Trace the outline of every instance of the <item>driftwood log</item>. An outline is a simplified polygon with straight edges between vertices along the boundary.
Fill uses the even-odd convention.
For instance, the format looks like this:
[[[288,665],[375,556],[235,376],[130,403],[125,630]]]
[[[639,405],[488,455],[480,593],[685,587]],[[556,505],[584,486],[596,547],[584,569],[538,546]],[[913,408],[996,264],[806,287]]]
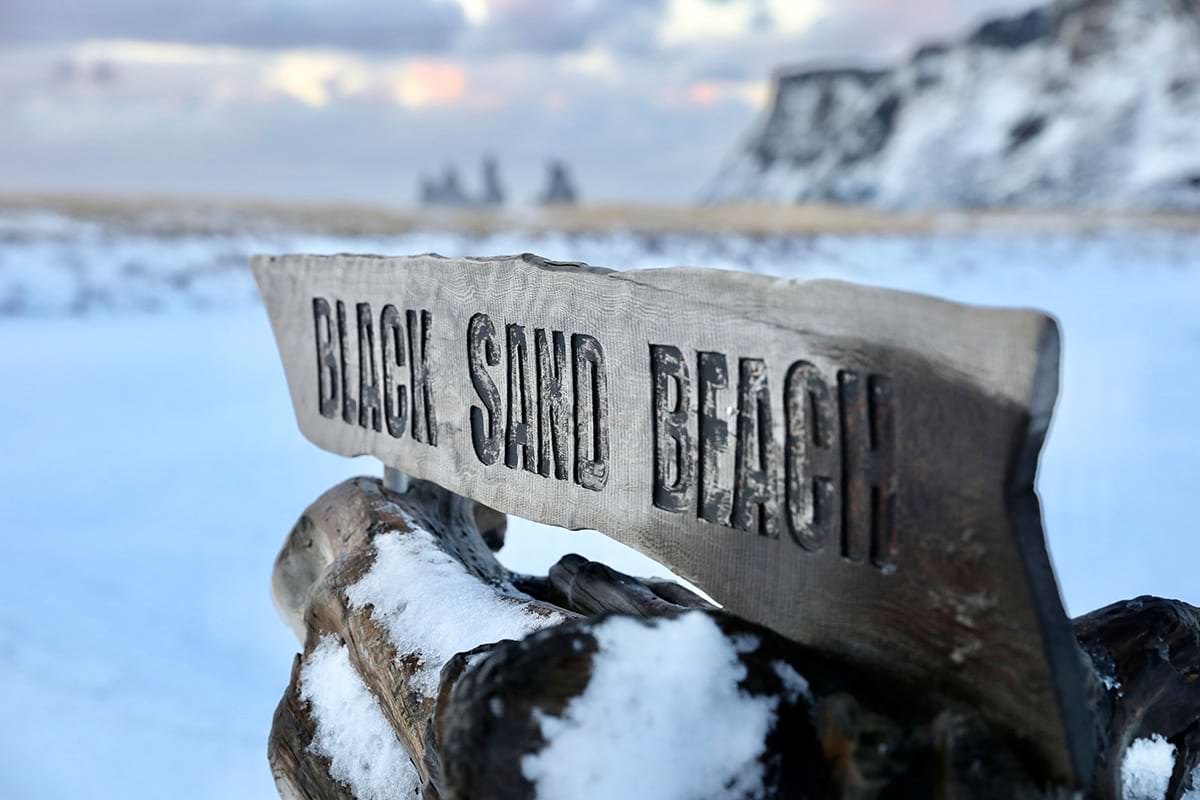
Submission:
[[[340,645],[414,768],[412,784],[358,795],[486,800],[545,796],[531,776],[529,758],[548,757],[547,719],[561,719],[597,677],[600,661],[621,656],[621,640],[608,636],[614,625],[639,626],[652,641],[681,619],[714,629],[736,655],[737,696],[771,707],[770,721],[754,754],[756,780],[740,796],[815,798],[1034,798],[1079,796],[1049,783],[1034,754],[992,727],[972,708],[957,706],[885,673],[868,671],[720,610],[676,583],[633,578],[578,556],[563,557],[546,576],[512,575],[492,555],[503,542],[504,517],[431,484],[417,481],[404,495],[391,493],[374,479],[359,478],[337,486],[316,501],[293,528],[276,562],[272,588],[280,612],[303,644],[273,722],[268,755],[282,797],[316,800],[357,796],[316,742],[322,722],[305,696],[304,669],[321,646]],[[1200,618],[1196,609],[1181,602],[1142,598],[1098,610],[1075,621],[1077,637],[1105,689],[1093,701],[1106,733],[1099,772],[1086,795],[1103,800],[1121,799],[1121,755],[1132,740],[1159,733],[1178,753],[1167,797],[1176,800],[1187,791],[1200,754]],[[406,554],[434,577],[397,590],[423,593],[422,602],[439,603],[439,575],[446,575],[444,616],[467,628],[465,649],[454,653],[421,651],[422,632],[408,634],[355,590],[381,559],[380,536],[411,537]],[[521,637],[489,640],[489,621],[464,614],[463,580],[488,596],[499,614],[518,613],[528,628]],[[701,730],[674,732],[685,750],[736,724],[714,706]],[[575,720],[603,764],[610,734]],[[695,794],[699,797],[739,797],[737,784]],[[644,718],[630,706],[626,728],[635,741]],[[625,682],[654,684],[645,673],[632,672]],[[437,613],[408,624],[440,626]],[[471,639],[469,626],[478,624],[482,638]]]

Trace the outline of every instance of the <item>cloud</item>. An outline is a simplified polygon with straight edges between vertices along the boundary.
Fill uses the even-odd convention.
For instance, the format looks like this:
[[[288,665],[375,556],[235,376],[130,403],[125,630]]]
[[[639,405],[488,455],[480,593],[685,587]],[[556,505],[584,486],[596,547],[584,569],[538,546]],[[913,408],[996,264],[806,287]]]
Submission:
[[[436,52],[449,48],[467,24],[461,5],[443,0],[310,0],[298,3],[285,0],[255,0],[251,2],[203,2],[199,0],[106,0],[4,0],[0,20],[0,43],[28,45],[96,39],[140,40],[274,49],[327,47],[377,52]]]
[[[479,48],[555,53],[584,50],[591,46],[601,44],[619,51],[641,52],[653,47],[656,30],[665,9],[665,0],[486,0],[486,14],[474,40]]]
[[[548,157],[562,157],[569,163],[586,198],[593,201],[631,199],[683,202],[693,196],[749,120],[752,110],[717,84],[712,103],[693,105],[686,82],[650,71],[633,75],[634,88],[554,65],[557,61],[524,54],[466,67],[465,79],[443,60],[417,56],[382,62],[338,53],[336,60],[294,53],[255,53],[238,62],[214,66],[118,62],[122,80],[115,87],[21,91],[5,99],[3,83],[17,79],[8,62],[25,54],[0,55],[0,96],[9,112],[0,131],[0,171],[7,185],[69,190],[191,193],[413,202],[419,176],[446,163],[458,164],[470,186],[477,187],[476,164],[485,152],[499,156],[513,199],[527,201],[540,190]],[[485,106],[477,98],[492,95],[500,99]]]
[[[7,111],[0,132],[0,172],[8,185],[66,189],[216,192],[407,201],[419,174],[440,163],[470,164],[487,151],[499,155],[516,196],[532,197],[549,155],[568,158],[588,199],[687,200],[711,174],[761,107],[773,68],[820,58],[852,63],[888,63],[897,50],[963,30],[985,13],[1027,2],[1023,0],[490,0],[290,0],[213,0],[217,5],[162,7],[153,0],[0,0],[0,105]]]
[[[961,36],[967,27],[983,19],[1027,9],[1031,0],[844,0],[835,6],[827,6],[826,11],[801,38],[798,50],[804,54],[804,60],[833,58],[876,66],[891,63],[909,53],[915,46]]]
[[[393,96],[398,103],[409,108],[421,108],[429,106],[450,104],[463,97],[466,87],[466,75],[464,69],[452,63],[427,60],[419,60],[408,63],[392,80]]]

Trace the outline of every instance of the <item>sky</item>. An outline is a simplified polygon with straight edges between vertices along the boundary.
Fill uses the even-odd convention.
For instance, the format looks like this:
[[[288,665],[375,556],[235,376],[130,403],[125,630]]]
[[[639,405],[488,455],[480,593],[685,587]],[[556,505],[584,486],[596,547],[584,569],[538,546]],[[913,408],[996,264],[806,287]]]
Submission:
[[[779,67],[809,64],[888,64],[923,42],[957,35],[988,16],[1023,9],[1031,0],[241,0],[0,0],[0,192],[63,191],[188,194],[412,204],[419,179],[457,166],[468,191],[477,191],[480,160],[495,155],[512,202],[528,203],[540,190],[549,158],[567,162],[584,200],[597,202],[690,203],[769,101],[771,73]]]

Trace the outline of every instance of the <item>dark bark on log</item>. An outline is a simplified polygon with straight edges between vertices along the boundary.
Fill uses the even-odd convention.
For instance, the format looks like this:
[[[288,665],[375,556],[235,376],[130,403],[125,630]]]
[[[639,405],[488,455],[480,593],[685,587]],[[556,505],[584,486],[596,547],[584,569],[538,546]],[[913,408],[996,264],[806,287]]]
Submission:
[[[895,701],[897,687],[825,659],[768,630],[719,611],[708,611],[731,642],[750,635],[760,642],[756,648],[739,656],[747,674],[738,687],[749,695],[778,698],[776,721],[767,739],[763,761],[766,798],[871,798],[908,797],[1004,799],[1046,797],[1014,750],[967,709],[950,709],[922,718],[913,704]],[[434,738],[429,748],[442,754],[442,798],[532,798],[534,790],[521,771],[522,759],[545,746],[538,718],[562,715],[564,708],[587,688],[598,646],[591,631],[607,618],[607,614],[542,630],[521,642],[502,643],[491,649],[488,658],[469,672],[443,676],[442,702],[435,717]],[[808,680],[813,699],[788,691],[780,677],[779,663],[788,664]],[[710,723],[719,729],[724,721],[715,715]]]
[[[538,719],[542,715],[561,716],[568,704],[586,689],[592,674],[591,664],[600,646],[591,631],[609,617],[605,615],[568,623],[533,634],[522,642],[503,642],[492,649],[487,659],[455,682],[436,718],[434,746],[443,756],[443,797],[448,798],[533,798],[533,786],[521,772],[522,757],[537,753],[545,745]],[[810,707],[804,696],[788,692],[773,664],[787,655],[778,646],[786,641],[768,631],[716,612],[714,617],[730,637],[751,635],[764,637],[764,644],[740,657],[748,672],[739,687],[749,695],[777,698],[776,720],[767,739],[764,776],[768,797],[818,798],[828,796],[831,779],[822,756],[822,744],[809,717]],[[724,721],[715,715],[711,724],[719,729]]]
[[[474,507],[474,521],[487,547],[493,552],[499,551],[504,546],[507,524],[507,516],[487,506],[477,503]]]
[[[578,555],[566,555],[549,570],[550,582],[565,600],[567,608],[585,615],[609,612],[627,613],[642,617],[653,617],[671,614],[687,608],[713,608],[713,606],[683,587],[662,581],[650,582],[622,574],[600,563],[590,561]],[[662,587],[674,586],[674,592]]]
[[[1076,637],[1108,687],[1104,697],[1098,698],[1096,707],[1106,720],[1107,737],[1101,750],[1103,755],[1096,784],[1099,800],[1121,800],[1121,755],[1133,740],[1159,734],[1176,747],[1176,763],[1166,800],[1178,800],[1186,789],[1192,771],[1200,761],[1200,616],[1200,610],[1180,601],[1145,596],[1103,607],[1075,620]]]

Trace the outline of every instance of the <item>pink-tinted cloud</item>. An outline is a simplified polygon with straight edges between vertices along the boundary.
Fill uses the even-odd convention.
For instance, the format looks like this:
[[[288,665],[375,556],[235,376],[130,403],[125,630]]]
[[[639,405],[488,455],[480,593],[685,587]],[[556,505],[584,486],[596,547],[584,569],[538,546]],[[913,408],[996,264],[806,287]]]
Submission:
[[[393,86],[395,98],[403,105],[414,108],[453,103],[463,97],[467,87],[467,75],[462,66],[448,61],[438,60],[416,60],[408,63],[394,81]]]

